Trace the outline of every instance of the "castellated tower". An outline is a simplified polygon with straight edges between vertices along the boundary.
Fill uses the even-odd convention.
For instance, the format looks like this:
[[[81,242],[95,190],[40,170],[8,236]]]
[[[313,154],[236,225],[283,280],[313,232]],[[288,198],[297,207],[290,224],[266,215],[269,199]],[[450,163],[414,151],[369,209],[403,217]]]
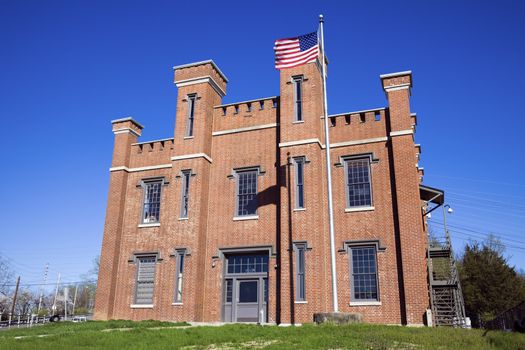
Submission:
[[[139,142],[143,126],[130,117],[112,121],[115,139],[94,319],[251,322],[290,324],[312,322],[314,313],[331,311],[333,307],[328,230],[323,105],[323,87],[319,61],[279,71],[280,95],[226,104],[222,103],[228,80],[212,60],[174,66],[175,84],[178,90],[174,137],[159,140]],[[360,313],[366,322],[393,324],[424,324],[429,302],[426,263],[427,235],[421,207],[427,204],[429,187],[421,186],[422,169],[418,167],[420,147],[414,143],[415,116],[410,110],[411,72],[403,72],[380,76],[389,106],[329,115],[333,185],[338,301],[341,312]],[[432,199],[443,198],[443,191],[432,189],[438,196]]]

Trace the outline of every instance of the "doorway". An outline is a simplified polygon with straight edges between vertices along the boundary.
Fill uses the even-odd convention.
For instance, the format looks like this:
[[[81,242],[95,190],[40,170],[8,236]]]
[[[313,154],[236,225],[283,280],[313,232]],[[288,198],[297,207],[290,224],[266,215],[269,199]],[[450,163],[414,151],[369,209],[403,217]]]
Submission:
[[[263,323],[267,322],[268,288],[268,253],[264,254],[251,253],[249,254],[243,254],[227,255],[225,261],[225,270],[223,284],[223,294],[222,317],[223,321],[228,322],[258,322]]]

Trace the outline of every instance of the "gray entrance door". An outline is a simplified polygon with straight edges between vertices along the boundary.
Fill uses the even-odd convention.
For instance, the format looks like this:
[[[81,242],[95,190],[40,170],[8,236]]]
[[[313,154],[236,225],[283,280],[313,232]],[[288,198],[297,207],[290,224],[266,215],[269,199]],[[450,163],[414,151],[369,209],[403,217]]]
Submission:
[[[248,279],[246,280],[242,279],[237,281],[236,320],[238,322],[259,322],[259,311],[260,307],[259,296],[260,292],[258,279]]]
[[[264,254],[251,253],[245,254],[226,255],[226,259],[223,287],[222,319],[226,322],[266,322],[267,316],[268,280],[268,253]]]

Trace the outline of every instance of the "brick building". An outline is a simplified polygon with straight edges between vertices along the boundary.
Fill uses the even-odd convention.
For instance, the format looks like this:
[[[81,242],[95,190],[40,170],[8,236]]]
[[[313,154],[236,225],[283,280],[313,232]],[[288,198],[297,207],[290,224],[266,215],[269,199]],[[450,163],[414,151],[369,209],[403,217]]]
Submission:
[[[130,117],[112,121],[115,138],[95,312],[95,319],[152,319],[182,321],[266,322],[283,324],[312,322],[314,312],[332,311],[332,299],[324,133],[322,78],[318,62],[280,70],[280,96],[221,105],[228,80],[212,60],[173,67],[178,91],[174,138],[138,143],[143,126]],[[410,71],[380,76],[389,106],[329,116],[333,184],[338,301],[341,312],[360,312],[366,322],[423,325],[425,311],[429,306],[426,253],[427,237],[422,206],[433,190],[421,185],[422,169],[418,167],[420,146],[414,143],[416,116],[410,112],[409,102],[412,80]]]

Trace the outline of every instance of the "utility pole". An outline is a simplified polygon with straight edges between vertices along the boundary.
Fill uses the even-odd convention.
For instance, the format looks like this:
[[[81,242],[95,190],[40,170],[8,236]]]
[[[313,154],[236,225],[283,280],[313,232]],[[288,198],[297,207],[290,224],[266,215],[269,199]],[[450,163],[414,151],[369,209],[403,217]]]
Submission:
[[[69,295],[69,289],[68,287],[64,287],[63,295],[64,299],[64,320],[68,321],[67,320],[67,307]]]
[[[43,285],[41,286],[41,290],[40,294],[38,307],[37,311],[37,315],[39,314],[41,307],[43,298],[44,288],[45,285],[47,281],[47,277],[48,271],[49,263],[46,263],[45,271],[44,274]]]
[[[16,302],[18,291],[19,290],[20,276],[18,276],[15,290],[13,298],[12,306],[11,311],[11,315],[15,314],[14,313]]]
[[[75,287],[74,300],[73,299],[72,315],[76,314],[75,313],[75,308],[77,296],[78,286],[78,282]]]
[[[58,292],[59,285],[60,281],[60,273],[58,273],[58,277],[57,280],[55,294],[52,309],[52,313],[53,315],[56,314],[56,303]]]

